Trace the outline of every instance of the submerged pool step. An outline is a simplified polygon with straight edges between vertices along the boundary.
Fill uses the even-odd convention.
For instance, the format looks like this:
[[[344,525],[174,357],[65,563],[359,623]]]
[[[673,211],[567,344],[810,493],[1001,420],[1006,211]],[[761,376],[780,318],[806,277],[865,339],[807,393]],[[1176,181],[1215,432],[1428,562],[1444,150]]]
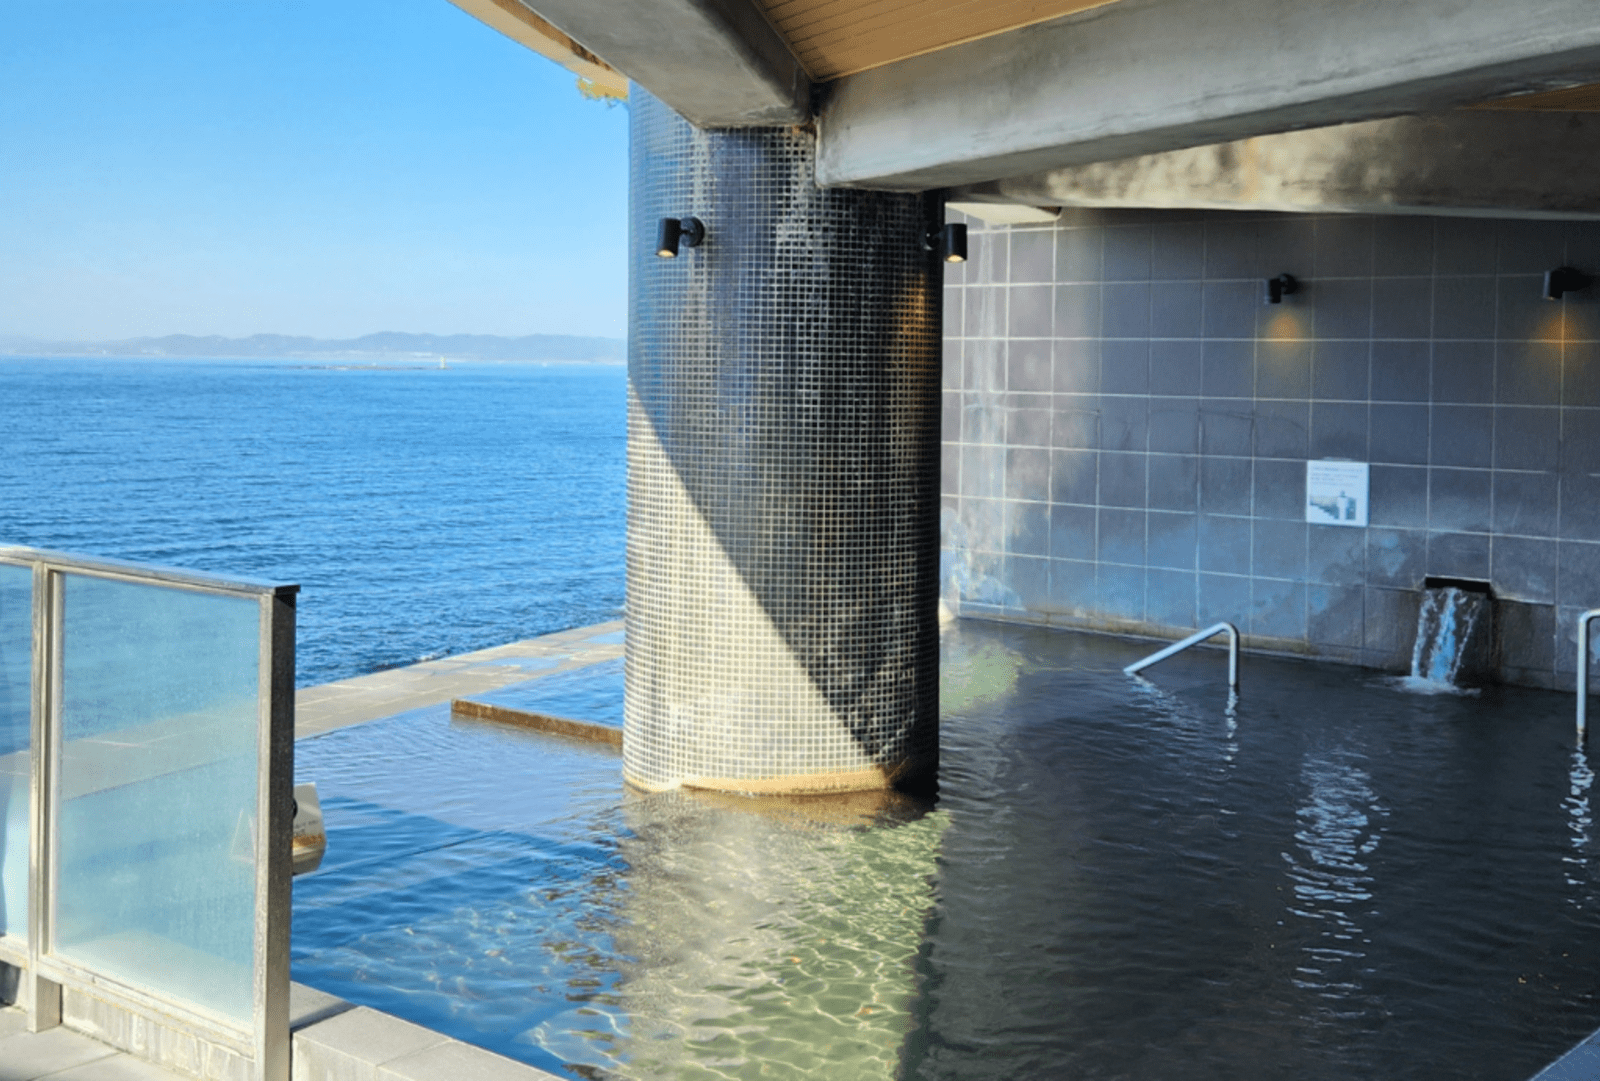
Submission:
[[[622,729],[616,726],[577,720],[508,706],[465,699],[452,699],[451,714],[475,719],[510,724],[618,747],[622,746]]]

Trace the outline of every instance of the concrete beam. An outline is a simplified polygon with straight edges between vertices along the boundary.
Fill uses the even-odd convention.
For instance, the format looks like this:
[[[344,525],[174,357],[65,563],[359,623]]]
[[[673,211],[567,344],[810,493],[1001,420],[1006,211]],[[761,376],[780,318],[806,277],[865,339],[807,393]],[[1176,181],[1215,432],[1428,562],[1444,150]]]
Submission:
[[[533,0],[525,5],[622,73],[700,127],[735,127],[797,124],[810,116],[810,82],[797,59],[752,0]]]
[[[1600,161],[1600,113],[1459,111],[1445,114],[1372,121],[1267,136],[1116,161],[1075,166],[953,190],[950,199],[1041,206],[1187,208],[1587,219],[1600,218],[1600,185],[1594,181],[1594,164]]]
[[[1600,6],[1590,0],[1259,0],[1211,0],[1201,5],[1172,0],[1125,0],[1092,11],[942,50],[836,80],[819,115],[818,181],[823,184],[911,191],[964,186],[1092,162],[1120,159],[1292,130],[1415,113],[1438,112],[1499,96],[1592,82],[1600,67]]]

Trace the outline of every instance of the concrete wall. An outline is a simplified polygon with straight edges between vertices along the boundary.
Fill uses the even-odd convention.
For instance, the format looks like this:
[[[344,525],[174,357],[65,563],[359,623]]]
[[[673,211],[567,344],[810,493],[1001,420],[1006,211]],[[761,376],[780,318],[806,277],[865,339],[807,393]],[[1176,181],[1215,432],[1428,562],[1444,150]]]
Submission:
[[[1543,301],[1542,272],[1565,263],[1600,271],[1600,223],[1209,212],[1076,210],[1053,225],[992,227],[971,221],[971,263],[946,275],[942,571],[945,595],[962,613],[1168,636],[1224,618],[1238,623],[1250,645],[1402,671],[1408,666],[1421,587],[1427,575],[1491,580],[1498,597],[1501,677],[1532,685],[1571,686],[1575,615],[1600,601],[1600,289]],[[1305,460],[1342,457],[1371,463],[1371,514],[1368,528],[1307,525],[1303,511]],[[1262,279],[1287,271],[1305,283],[1283,306],[1264,306]]]

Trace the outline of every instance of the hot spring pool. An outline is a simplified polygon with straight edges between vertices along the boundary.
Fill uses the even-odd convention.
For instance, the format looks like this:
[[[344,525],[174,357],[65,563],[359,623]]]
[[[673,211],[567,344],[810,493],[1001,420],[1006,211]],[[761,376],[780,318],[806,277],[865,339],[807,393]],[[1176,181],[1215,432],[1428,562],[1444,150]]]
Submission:
[[[301,741],[296,772],[319,783],[330,839],[324,870],[295,882],[294,978],[564,1075],[589,1078],[1219,1079],[1526,1078],[1600,1024],[1600,893],[1591,856],[1590,765],[1573,747],[1571,696],[1500,687],[1476,697],[1415,695],[1360,669],[1244,657],[1238,707],[1228,709],[1219,653],[1190,651],[1152,670],[1150,684],[1120,673],[1149,644],[965,620],[945,636],[942,792],[936,805],[867,796],[831,801],[761,801],[625,791],[613,751],[425,710]]]

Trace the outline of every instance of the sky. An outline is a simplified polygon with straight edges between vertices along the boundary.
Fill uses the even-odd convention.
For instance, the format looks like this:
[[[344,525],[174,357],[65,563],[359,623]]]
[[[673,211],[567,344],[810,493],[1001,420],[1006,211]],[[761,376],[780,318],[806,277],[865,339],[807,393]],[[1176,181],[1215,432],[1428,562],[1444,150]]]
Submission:
[[[503,37],[444,0],[0,0],[0,335],[89,342],[139,336],[278,333],[342,339],[372,332],[624,335],[626,299],[627,110],[582,98],[572,73]]]

